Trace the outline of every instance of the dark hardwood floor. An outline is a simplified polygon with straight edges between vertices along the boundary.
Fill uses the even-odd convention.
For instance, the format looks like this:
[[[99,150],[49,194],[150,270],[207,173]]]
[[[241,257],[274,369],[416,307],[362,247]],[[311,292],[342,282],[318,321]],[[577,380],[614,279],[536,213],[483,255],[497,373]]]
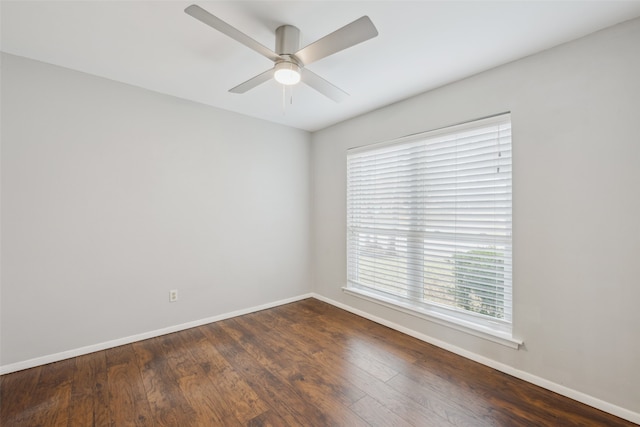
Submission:
[[[471,361],[316,300],[302,301],[156,338],[6,375],[0,377],[0,425],[5,426],[369,426],[628,426],[635,425]]]

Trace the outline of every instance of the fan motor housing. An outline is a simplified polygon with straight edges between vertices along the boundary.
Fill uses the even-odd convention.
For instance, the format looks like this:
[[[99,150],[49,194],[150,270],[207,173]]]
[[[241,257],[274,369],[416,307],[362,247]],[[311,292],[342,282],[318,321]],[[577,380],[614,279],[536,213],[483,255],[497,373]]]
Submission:
[[[299,50],[300,35],[300,31],[297,27],[290,25],[282,25],[276,29],[276,41],[275,52],[279,55],[291,55]]]

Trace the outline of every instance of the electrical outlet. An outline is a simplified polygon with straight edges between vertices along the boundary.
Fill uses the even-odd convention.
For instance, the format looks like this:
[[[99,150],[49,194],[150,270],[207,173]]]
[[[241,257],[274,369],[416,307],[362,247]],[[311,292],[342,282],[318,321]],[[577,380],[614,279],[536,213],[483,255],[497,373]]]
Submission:
[[[170,293],[170,302],[176,302],[178,299],[178,291],[176,290],[171,290]]]

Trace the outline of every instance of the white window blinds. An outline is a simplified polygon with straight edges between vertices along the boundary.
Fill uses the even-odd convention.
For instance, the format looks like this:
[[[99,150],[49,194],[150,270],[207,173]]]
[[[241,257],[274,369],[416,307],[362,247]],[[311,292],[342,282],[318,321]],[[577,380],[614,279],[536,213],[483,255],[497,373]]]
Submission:
[[[511,185],[511,136],[510,115],[495,117],[409,137],[390,143],[349,150],[347,157],[347,227],[348,287],[427,313],[438,313],[502,333],[511,331],[512,302]]]

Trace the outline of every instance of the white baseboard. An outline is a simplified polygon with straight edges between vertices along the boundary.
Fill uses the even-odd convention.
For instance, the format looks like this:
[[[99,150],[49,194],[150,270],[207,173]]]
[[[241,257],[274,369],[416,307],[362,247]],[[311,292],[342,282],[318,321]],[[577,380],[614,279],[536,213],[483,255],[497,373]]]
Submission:
[[[181,324],[105,342],[35,358],[2,366],[0,366],[0,375],[18,371],[42,365],[115,347],[188,329],[210,323],[255,312],[301,300],[313,297],[313,294],[305,294],[294,297],[240,310]]]
[[[572,399],[634,423],[640,424],[640,413],[635,412],[618,406],[581,392],[515,368],[450,344],[392,322],[374,315],[315,293],[313,292],[312,297],[365,318],[446,350],[510,375]]]

